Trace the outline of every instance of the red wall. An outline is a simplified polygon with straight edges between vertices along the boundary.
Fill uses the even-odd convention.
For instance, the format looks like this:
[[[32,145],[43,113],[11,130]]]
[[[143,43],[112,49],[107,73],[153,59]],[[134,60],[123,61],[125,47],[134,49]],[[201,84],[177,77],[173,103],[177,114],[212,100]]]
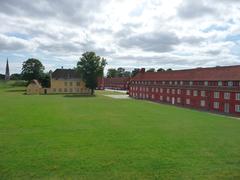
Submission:
[[[229,103],[229,114],[233,114],[239,116],[240,116],[240,112],[235,112],[235,105],[240,105],[240,101],[236,99],[236,93],[240,93],[240,87],[232,87],[234,88],[224,87],[221,88],[217,87],[212,87],[200,86],[198,87],[188,86],[183,87],[179,86],[172,86],[156,85],[136,84],[132,84],[131,82],[129,90],[129,95],[132,97],[139,99],[146,99],[154,101],[167,103],[172,104],[172,98],[176,99],[175,100],[174,104],[177,105],[184,106],[192,108],[219,112],[224,113],[224,105],[225,103]],[[224,99],[224,93],[229,91],[230,95],[230,99],[228,100]],[[215,97],[214,99],[214,92],[218,92],[220,93],[220,97],[216,99]],[[215,109],[214,106],[214,102],[219,102],[219,109]],[[201,100],[205,100],[205,106],[203,107],[200,106],[200,102]],[[198,93],[197,96],[193,96],[193,90],[197,90]],[[205,91],[205,97],[201,97],[201,91]],[[186,104],[186,99],[189,98],[191,102],[190,101],[190,105]],[[179,97],[181,98],[181,102],[179,104],[177,101],[178,96]],[[181,89],[181,94],[177,94],[177,89]],[[187,95],[187,90],[191,91],[191,95]],[[161,87],[163,89],[163,93],[159,92]],[[175,89],[175,94],[172,93],[172,89]],[[168,103],[167,101],[167,97],[169,97],[170,101]],[[170,89],[170,93],[167,93],[167,89]],[[160,96],[163,96],[163,100],[160,100]],[[133,89],[133,88],[137,88],[138,89]],[[147,89],[148,87],[148,91],[147,93]],[[156,92],[156,88],[158,89]],[[151,90],[154,89],[154,91]],[[141,90],[139,89],[142,88]],[[154,97],[151,96],[153,95]]]

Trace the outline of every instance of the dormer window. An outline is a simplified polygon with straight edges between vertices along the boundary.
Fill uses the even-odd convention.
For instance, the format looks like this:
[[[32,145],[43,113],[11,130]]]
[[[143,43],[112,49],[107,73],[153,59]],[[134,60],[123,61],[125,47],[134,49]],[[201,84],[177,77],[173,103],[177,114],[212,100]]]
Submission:
[[[183,85],[183,81],[180,81],[180,85]]]
[[[177,83],[179,82],[175,81],[175,85],[179,84]]]
[[[191,87],[193,85],[193,81],[191,81],[189,83]]]
[[[208,81],[205,81],[204,84],[206,86],[208,86]]]
[[[222,84],[222,81],[218,81],[218,86],[222,86],[223,82]]]
[[[228,84],[229,87],[233,86],[233,82],[231,81],[229,81]]]

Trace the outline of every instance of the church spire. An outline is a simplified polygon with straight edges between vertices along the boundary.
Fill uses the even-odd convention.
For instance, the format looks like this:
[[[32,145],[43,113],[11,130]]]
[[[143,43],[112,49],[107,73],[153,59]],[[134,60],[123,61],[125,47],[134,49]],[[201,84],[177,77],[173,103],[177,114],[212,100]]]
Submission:
[[[5,80],[10,80],[10,74],[9,67],[8,58],[7,60],[6,67],[5,76]]]

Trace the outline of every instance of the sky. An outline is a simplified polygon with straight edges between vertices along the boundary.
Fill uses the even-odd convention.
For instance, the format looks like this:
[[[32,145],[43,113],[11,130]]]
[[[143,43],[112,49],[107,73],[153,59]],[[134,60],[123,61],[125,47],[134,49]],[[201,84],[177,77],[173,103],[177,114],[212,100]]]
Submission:
[[[29,58],[37,58],[43,63],[46,71],[53,70],[62,66],[65,68],[73,68],[83,53],[87,51],[95,51],[97,55],[106,58],[108,63],[107,68],[113,68],[122,67],[128,70],[135,68],[162,68],[183,69],[199,67],[206,67],[232,65],[240,65],[240,0],[55,0],[43,0],[39,1],[19,0],[0,0],[0,73],[4,73],[5,69],[6,59],[9,58],[10,69],[11,73],[17,73],[21,72],[22,63]]]

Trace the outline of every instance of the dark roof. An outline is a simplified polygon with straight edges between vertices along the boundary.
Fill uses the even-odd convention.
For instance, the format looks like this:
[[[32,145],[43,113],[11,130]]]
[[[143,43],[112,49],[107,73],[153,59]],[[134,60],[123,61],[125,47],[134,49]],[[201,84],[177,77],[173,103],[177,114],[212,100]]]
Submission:
[[[235,65],[237,66],[227,66],[208,68],[201,68],[182,70],[169,71],[161,72],[141,72],[136,75],[132,80],[176,80],[199,81],[219,81],[217,80],[224,81],[230,81],[228,80],[236,81],[240,81],[240,65]]]
[[[80,74],[75,70],[71,69],[56,69],[52,74],[52,78],[57,79],[77,79],[81,78]]]

